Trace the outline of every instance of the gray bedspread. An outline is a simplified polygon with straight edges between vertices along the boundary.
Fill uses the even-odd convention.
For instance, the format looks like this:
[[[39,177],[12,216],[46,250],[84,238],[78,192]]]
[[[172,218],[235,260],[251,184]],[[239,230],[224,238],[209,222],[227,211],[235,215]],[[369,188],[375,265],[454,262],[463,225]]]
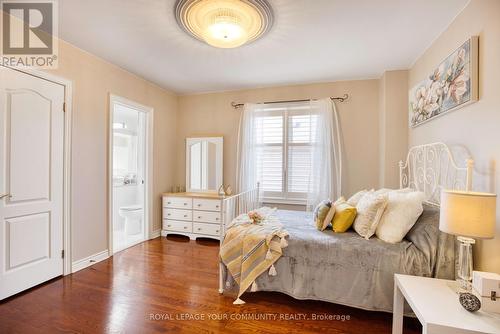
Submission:
[[[299,299],[321,300],[371,310],[391,312],[393,303],[393,279],[394,273],[453,279],[455,275],[454,237],[438,231],[439,212],[437,208],[426,207],[422,215],[403,241],[397,244],[390,244],[373,237],[367,241],[352,230],[345,233],[335,233],[330,229],[322,232],[315,229],[311,213],[280,210],[276,213],[289,233],[288,247],[284,249],[284,254],[275,264],[278,276],[269,276],[267,272],[261,275],[257,280],[258,291],[278,291]]]

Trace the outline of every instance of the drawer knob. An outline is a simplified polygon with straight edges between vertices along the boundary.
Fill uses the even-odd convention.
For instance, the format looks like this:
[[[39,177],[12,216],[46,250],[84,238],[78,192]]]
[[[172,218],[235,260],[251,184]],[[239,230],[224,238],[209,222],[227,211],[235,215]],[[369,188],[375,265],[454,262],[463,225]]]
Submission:
[[[219,230],[216,230],[216,233],[219,233]]]
[[[171,225],[167,225],[167,227],[171,227]]]
[[[185,207],[188,203],[184,203]]]
[[[170,212],[169,214],[168,212],[167,216],[171,216]]]
[[[198,207],[201,207],[201,204],[197,204]]]
[[[198,231],[201,231],[201,228],[197,228]]]
[[[184,217],[187,217],[187,215],[184,215]]]
[[[167,202],[167,204],[171,204],[171,202]]]
[[[217,221],[220,219],[217,217],[214,219]]]
[[[184,226],[184,229],[187,229],[187,226]]]
[[[216,205],[216,208],[219,208],[219,205]]]
[[[201,216],[198,216],[198,219],[201,219]]]

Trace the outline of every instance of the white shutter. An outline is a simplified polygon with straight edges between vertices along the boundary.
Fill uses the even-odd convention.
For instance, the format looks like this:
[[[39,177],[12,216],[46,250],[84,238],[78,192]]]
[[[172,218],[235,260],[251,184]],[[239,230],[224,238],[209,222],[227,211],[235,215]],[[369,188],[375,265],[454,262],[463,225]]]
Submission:
[[[310,114],[309,104],[290,104],[270,108],[262,109],[259,116],[255,117],[255,133],[257,146],[256,153],[256,161],[259,173],[258,177],[265,197],[286,200],[304,200],[307,196],[311,163],[311,142],[315,140],[317,123],[317,116]]]
[[[317,115],[311,115],[309,109],[301,111],[294,111],[289,113],[288,118],[288,151],[287,174],[287,197],[305,198],[308,191],[309,178],[311,165],[311,143],[314,139],[316,135]]]
[[[271,113],[265,113],[261,116],[256,118],[256,142],[259,144],[283,144],[283,113],[281,112],[278,113],[275,112]]]
[[[289,114],[288,119],[288,124],[289,144],[310,144],[314,138],[316,134],[317,120],[317,115],[304,114],[302,113],[294,112]]]
[[[260,164],[259,169],[263,172],[260,178],[263,191],[266,192],[283,192],[283,146],[264,146],[261,150],[261,157],[259,162]]]
[[[264,192],[283,193],[283,112],[279,111],[277,112],[263,112],[262,115],[256,118],[256,142],[258,143],[257,156],[258,171],[260,172],[259,178],[261,182],[261,186]]]
[[[288,153],[288,168],[287,175],[288,179],[287,182],[288,186],[287,193],[307,193],[308,189],[309,177],[309,172],[311,167],[311,163],[310,159],[311,155],[311,147],[308,145],[303,145],[299,146],[289,146]]]

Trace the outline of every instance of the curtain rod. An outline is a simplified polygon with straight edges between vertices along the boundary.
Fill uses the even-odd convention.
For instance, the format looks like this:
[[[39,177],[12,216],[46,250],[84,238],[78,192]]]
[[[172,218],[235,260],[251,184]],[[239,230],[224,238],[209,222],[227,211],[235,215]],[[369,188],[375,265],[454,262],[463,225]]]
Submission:
[[[274,104],[283,103],[302,102],[315,101],[315,99],[303,99],[301,100],[297,100],[277,101],[272,101],[264,102],[261,104]],[[347,94],[345,94],[341,97],[330,97],[331,100],[338,100],[339,102],[343,102],[347,100],[350,96]],[[244,103],[239,103],[231,102],[232,107],[236,109],[241,107],[244,106]]]

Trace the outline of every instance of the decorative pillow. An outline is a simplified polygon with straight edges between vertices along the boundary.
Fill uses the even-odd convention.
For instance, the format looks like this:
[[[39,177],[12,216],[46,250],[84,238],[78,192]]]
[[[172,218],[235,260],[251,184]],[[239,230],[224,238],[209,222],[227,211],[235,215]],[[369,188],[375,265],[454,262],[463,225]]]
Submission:
[[[346,202],[346,200],[344,196],[339,197],[334,203],[333,202],[334,206],[335,206],[344,202]]]
[[[367,193],[368,193],[368,190],[364,189],[356,193],[350,197],[347,201],[348,204],[352,206],[356,207],[356,206],[361,198]]]
[[[374,235],[378,224],[382,216],[387,205],[388,197],[387,195],[377,195],[373,192],[369,192],[362,197],[359,202],[357,206],[357,216],[355,220],[353,225],[356,232],[361,236],[367,239]]]
[[[342,233],[348,230],[352,225],[356,217],[357,211],[355,207],[350,205],[345,199],[341,197],[340,199],[335,202],[335,214],[333,218],[332,224],[332,228],[334,232],[338,233]]]
[[[375,192],[376,195],[382,195],[387,194],[391,192],[401,192],[405,193],[409,192],[413,192],[414,191],[410,188],[393,189],[387,188],[382,188],[376,191]]]
[[[316,226],[317,229],[321,231],[325,230],[326,228],[331,222],[335,213],[335,206],[328,200],[323,201],[314,209],[313,214]]]
[[[406,192],[394,191],[388,193],[388,205],[377,227],[376,232],[377,237],[382,240],[389,243],[397,243],[402,241],[402,240],[414,225],[423,211],[423,203],[425,196],[423,192]]]

